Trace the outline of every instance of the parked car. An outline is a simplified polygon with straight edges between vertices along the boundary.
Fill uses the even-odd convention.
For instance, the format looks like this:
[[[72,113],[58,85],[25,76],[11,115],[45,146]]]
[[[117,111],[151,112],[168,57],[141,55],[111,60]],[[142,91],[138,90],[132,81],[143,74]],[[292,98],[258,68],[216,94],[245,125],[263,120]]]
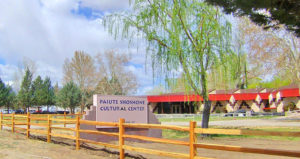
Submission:
[[[228,117],[239,116],[246,116],[246,110],[242,109],[238,109],[240,110],[236,110],[236,111],[224,114],[224,117]]]
[[[233,112],[236,113],[246,113],[246,110],[244,109],[240,109],[236,111]]]
[[[36,111],[32,113],[34,114],[42,114],[42,111],[40,110],[36,110]]]
[[[29,110],[29,113],[33,114],[33,113],[37,111],[35,110]]]
[[[1,112],[4,114],[10,114],[14,113],[14,110],[2,110]]]
[[[19,114],[24,114],[24,110],[20,109],[14,111],[16,112],[14,113]]]
[[[57,111],[58,114],[64,114],[64,112],[66,112],[66,114],[69,114],[69,111],[61,111]]]
[[[57,114],[57,112],[55,111],[42,111],[41,115],[42,114]]]

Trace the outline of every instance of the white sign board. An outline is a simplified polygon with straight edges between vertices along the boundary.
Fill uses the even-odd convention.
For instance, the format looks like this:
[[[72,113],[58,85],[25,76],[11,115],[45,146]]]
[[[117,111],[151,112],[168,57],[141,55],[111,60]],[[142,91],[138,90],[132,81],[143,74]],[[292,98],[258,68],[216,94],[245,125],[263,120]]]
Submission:
[[[109,122],[119,122],[119,118],[124,118],[126,123],[148,123],[148,106],[147,97],[143,97],[123,96],[119,96],[99,95],[94,95],[93,98],[93,103],[96,107],[96,121]],[[96,127],[98,128],[102,128],[104,127],[98,126]]]

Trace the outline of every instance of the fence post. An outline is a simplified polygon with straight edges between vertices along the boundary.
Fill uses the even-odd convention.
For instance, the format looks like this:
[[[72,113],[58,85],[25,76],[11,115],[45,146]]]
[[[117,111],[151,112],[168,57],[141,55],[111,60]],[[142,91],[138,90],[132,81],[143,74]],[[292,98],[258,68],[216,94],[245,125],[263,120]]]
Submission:
[[[48,121],[47,134],[47,142],[50,143],[51,141],[51,117],[52,116],[48,115]]]
[[[197,153],[196,149],[194,145],[196,141],[196,137],[197,138],[195,133],[194,130],[196,126],[196,122],[194,121],[190,121],[190,131],[189,129],[190,135],[190,142],[189,140],[190,148],[190,159],[194,159],[194,158],[197,154]]]
[[[3,112],[1,112],[0,123],[0,130],[2,130],[3,126],[2,127],[3,119]]]
[[[79,134],[80,126],[80,118],[78,115],[76,118],[76,150],[79,150],[80,148],[80,140],[79,142],[80,136],[80,132]]]
[[[14,131],[15,127],[15,116],[14,118],[15,113],[12,113],[11,121],[12,123],[12,133],[14,133],[15,129]]]
[[[119,158],[122,159],[126,158],[125,157],[125,153],[123,148],[124,142],[124,140],[123,135],[125,131],[123,123],[126,121],[122,118],[120,118],[119,121],[119,150],[120,154]]]
[[[30,114],[31,113],[27,112],[27,134],[26,135],[28,139],[30,136]]]
[[[64,127],[66,127],[66,112],[64,110]]]

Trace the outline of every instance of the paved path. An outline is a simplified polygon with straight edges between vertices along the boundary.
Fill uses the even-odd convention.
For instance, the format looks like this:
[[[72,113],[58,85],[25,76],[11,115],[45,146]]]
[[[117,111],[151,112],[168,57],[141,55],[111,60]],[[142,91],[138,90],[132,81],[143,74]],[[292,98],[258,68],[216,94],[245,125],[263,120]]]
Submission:
[[[213,121],[209,122],[210,127],[211,126],[215,126],[236,127],[263,127],[261,126],[270,127],[299,127],[300,129],[300,122],[298,121],[287,121],[271,119],[251,119],[247,120],[231,120],[217,121]],[[171,125],[184,126],[188,126],[189,124],[189,122],[163,122],[160,124],[165,125]],[[198,122],[197,125],[200,126],[201,126],[201,122]]]

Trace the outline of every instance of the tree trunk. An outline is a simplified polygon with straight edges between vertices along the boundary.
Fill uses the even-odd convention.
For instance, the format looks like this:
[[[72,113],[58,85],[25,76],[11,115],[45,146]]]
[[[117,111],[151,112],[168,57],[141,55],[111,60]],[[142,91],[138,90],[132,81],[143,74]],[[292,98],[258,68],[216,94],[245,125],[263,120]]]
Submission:
[[[81,113],[85,112],[84,111],[84,106],[85,108],[84,103],[82,103],[81,106]]]
[[[82,114],[84,111],[86,101],[85,103],[86,96],[85,98],[86,95],[86,92],[84,89],[83,94],[81,100],[80,110]]]
[[[202,120],[202,128],[208,128],[209,119],[210,115],[211,103],[211,101],[207,100],[205,101],[204,102],[204,106]]]

